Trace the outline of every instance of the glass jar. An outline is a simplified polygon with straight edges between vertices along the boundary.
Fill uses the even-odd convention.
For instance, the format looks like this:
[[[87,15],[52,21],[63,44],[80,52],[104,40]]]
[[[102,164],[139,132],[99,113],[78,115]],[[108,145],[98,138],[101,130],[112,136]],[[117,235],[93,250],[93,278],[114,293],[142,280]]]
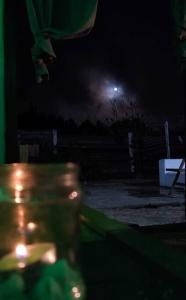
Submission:
[[[6,298],[7,287],[3,297],[1,285],[5,287],[10,281],[20,295],[33,299],[60,299],[64,300],[84,298],[84,286],[79,269],[77,256],[78,250],[80,218],[81,192],[78,181],[78,169],[76,165],[71,163],[63,164],[19,164],[0,165],[0,273],[0,299]],[[12,289],[8,289],[10,294]]]

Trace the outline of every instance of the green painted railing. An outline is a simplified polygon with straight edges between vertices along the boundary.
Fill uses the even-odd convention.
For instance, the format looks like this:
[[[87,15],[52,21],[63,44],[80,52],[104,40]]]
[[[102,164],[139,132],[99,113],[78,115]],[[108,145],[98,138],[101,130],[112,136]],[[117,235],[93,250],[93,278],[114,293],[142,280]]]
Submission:
[[[186,277],[186,257],[182,251],[177,251],[155,238],[146,236],[128,225],[109,218],[103,214],[93,209],[84,206],[82,211],[81,244],[81,266],[82,272],[87,288],[87,300],[97,299],[118,300],[128,299],[129,300],[140,300],[144,299],[153,300],[172,300],[183,299],[186,295],[186,289],[185,285]]]
[[[0,0],[0,163],[3,163],[5,160],[5,113],[4,94],[4,0]]]

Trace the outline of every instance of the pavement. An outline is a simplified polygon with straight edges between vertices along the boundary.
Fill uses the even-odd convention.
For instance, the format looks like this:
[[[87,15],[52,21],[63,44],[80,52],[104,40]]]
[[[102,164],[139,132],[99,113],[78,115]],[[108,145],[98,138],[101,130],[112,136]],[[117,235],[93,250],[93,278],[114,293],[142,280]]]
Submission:
[[[108,216],[115,219],[126,223],[135,224],[142,226],[179,223],[185,222],[185,204],[184,189],[175,189],[173,195],[169,197],[167,188],[160,188],[157,183],[151,180],[144,179],[136,180],[132,179],[130,180],[123,180],[95,182],[84,183],[83,186],[85,198],[84,199],[85,204],[102,212]]]

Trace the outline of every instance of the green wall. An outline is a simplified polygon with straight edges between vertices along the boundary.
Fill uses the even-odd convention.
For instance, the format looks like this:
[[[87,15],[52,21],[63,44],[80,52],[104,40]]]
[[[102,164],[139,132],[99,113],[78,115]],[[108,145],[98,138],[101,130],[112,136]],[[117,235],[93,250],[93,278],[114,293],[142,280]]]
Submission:
[[[4,163],[5,159],[5,113],[4,94],[4,0],[0,0],[0,163]]]

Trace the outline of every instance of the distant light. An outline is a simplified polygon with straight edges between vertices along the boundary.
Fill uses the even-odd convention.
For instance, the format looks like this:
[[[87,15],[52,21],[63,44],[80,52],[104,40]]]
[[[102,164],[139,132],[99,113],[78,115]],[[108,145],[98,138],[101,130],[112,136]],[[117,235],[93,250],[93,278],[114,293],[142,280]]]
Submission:
[[[110,100],[118,98],[116,99],[118,99],[122,96],[124,92],[123,90],[123,86],[119,84],[117,85],[111,83],[107,83],[109,84],[104,85],[102,91],[102,95],[105,99]]]

